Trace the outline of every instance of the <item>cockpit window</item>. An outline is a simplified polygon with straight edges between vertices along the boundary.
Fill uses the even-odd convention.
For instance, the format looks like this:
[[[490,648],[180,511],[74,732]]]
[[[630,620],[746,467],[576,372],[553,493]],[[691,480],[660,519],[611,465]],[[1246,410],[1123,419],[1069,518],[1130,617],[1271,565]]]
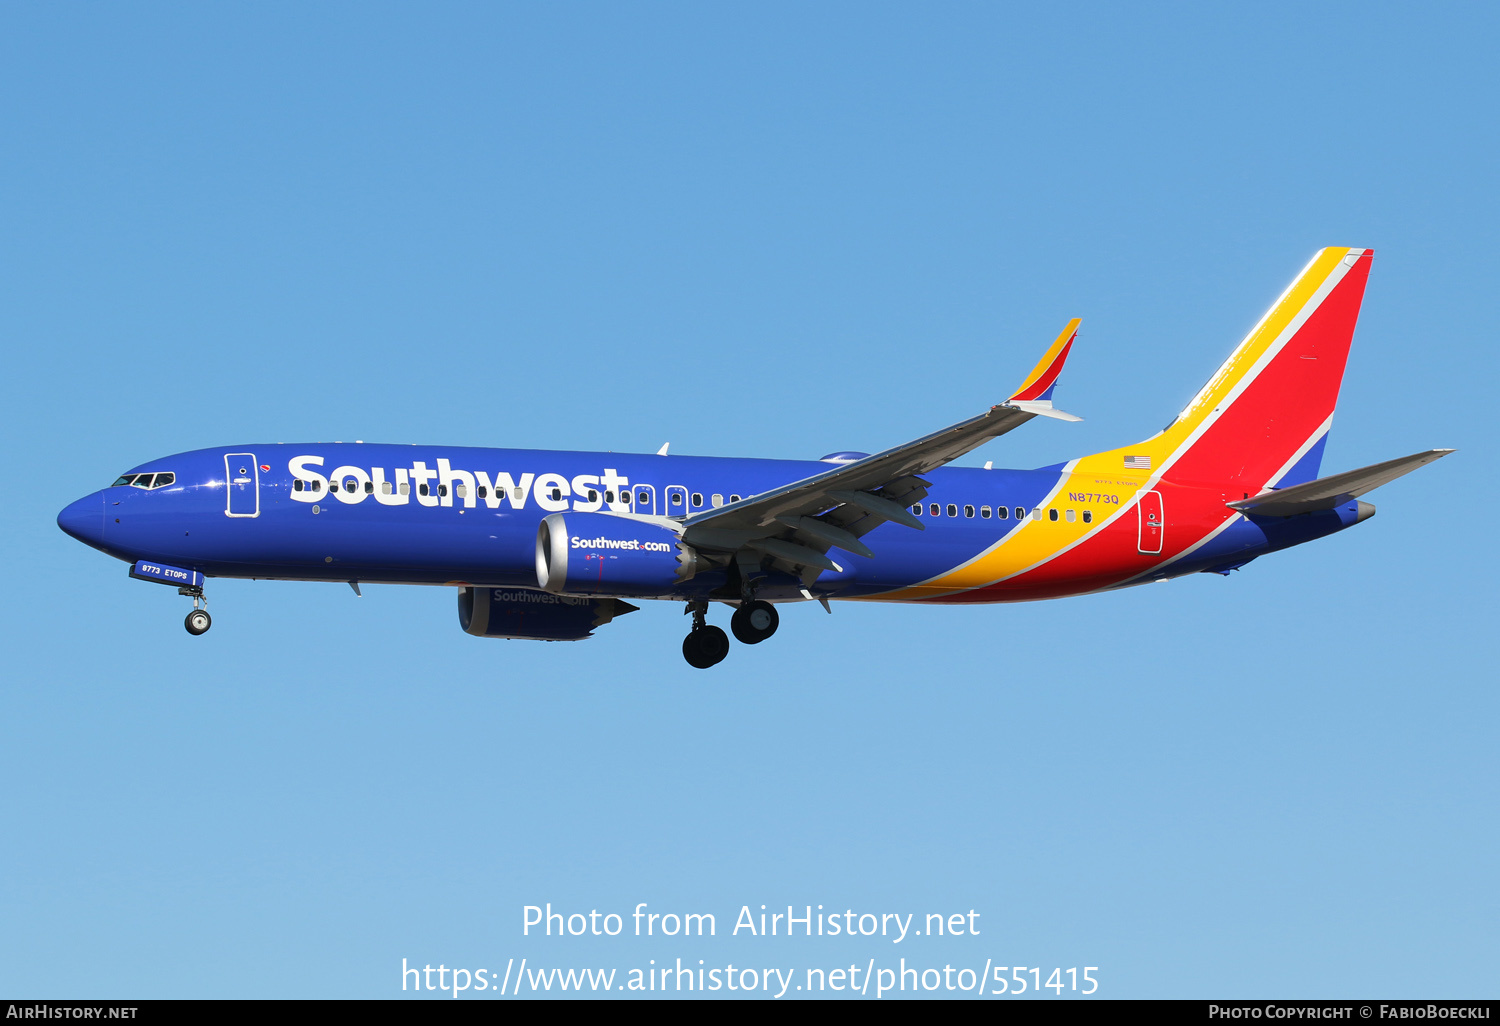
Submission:
[[[150,473],[122,475],[110,487],[131,486],[146,489],[155,489],[172,485],[175,481],[175,472],[164,472],[154,474]]]

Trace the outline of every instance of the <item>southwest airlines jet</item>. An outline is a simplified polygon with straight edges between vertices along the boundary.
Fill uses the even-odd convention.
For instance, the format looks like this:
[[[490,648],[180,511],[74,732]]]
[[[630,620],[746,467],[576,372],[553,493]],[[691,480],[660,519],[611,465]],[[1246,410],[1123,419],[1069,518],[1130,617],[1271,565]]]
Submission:
[[[1328,248],[1318,253],[1175,420],[1148,440],[1031,471],[949,467],[949,462],[1037,417],[1078,420],[1053,406],[1054,389],[1080,324],[1070,321],[1014,395],[980,415],[874,455],[847,451],[808,461],[652,455],[376,444],[259,444],[196,450],[144,463],[62,510],[57,523],[69,535],[129,563],[132,578],[172,585],[194,601],[185,626],[195,636],[210,629],[203,583],[212,577],[341,582],[438,585],[456,588],[459,624],[471,636],[576,641],[649,599],[684,601],[693,621],[682,652],[692,666],[707,669],[728,655],[729,637],[705,618],[712,602],[732,606],[731,631],[744,644],[760,643],[777,631],[777,603],[850,599],[938,603],[1010,602],[1079,595],[1203,572],[1227,574],[1264,554],[1329,535],[1367,519],[1376,510],[1357,497],[1454,450],[1432,450],[1319,479],[1319,469],[1372,259],[1370,249]]]

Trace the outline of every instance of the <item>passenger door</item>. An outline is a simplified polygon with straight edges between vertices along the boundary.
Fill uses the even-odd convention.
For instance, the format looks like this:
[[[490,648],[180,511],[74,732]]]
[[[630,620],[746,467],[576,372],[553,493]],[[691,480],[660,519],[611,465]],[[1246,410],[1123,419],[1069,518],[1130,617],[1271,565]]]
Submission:
[[[254,453],[232,453],[225,456],[227,502],[226,515],[232,517],[257,517],[259,513],[259,496],[258,467]]]
[[[1163,547],[1164,518],[1161,494],[1153,490],[1143,494],[1137,504],[1138,518],[1138,549],[1143,554],[1160,554]]]

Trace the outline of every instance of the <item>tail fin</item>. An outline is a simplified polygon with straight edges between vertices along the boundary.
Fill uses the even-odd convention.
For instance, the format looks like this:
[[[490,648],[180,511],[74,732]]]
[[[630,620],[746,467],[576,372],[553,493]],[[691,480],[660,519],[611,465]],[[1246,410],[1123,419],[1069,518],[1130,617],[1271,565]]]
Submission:
[[[1320,251],[1177,418],[1157,436],[1136,445],[1084,458],[1076,469],[1110,473],[1149,470],[1152,479],[1222,485],[1226,491],[1255,495],[1269,486],[1295,484],[1315,479],[1335,406],[1372,259],[1372,250],[1340,247]]]

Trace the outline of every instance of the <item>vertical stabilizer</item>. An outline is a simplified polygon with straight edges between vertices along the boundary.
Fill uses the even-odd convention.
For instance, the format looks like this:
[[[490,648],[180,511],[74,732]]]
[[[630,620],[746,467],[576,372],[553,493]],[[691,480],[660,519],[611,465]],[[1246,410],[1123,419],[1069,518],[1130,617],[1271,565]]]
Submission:
[[[1220,485],[1227,491],[1255,495],[1268,486],[1296,484],[1316,478],[1325,439],[1330,426],[1371,263],[1372,250],[1340,247],[1321,250],[1260,320],[1198,394],[1163,432],[1139,444],[1083,458],[1075,468],[1081,472],[1134,473],[1171,483]]]

